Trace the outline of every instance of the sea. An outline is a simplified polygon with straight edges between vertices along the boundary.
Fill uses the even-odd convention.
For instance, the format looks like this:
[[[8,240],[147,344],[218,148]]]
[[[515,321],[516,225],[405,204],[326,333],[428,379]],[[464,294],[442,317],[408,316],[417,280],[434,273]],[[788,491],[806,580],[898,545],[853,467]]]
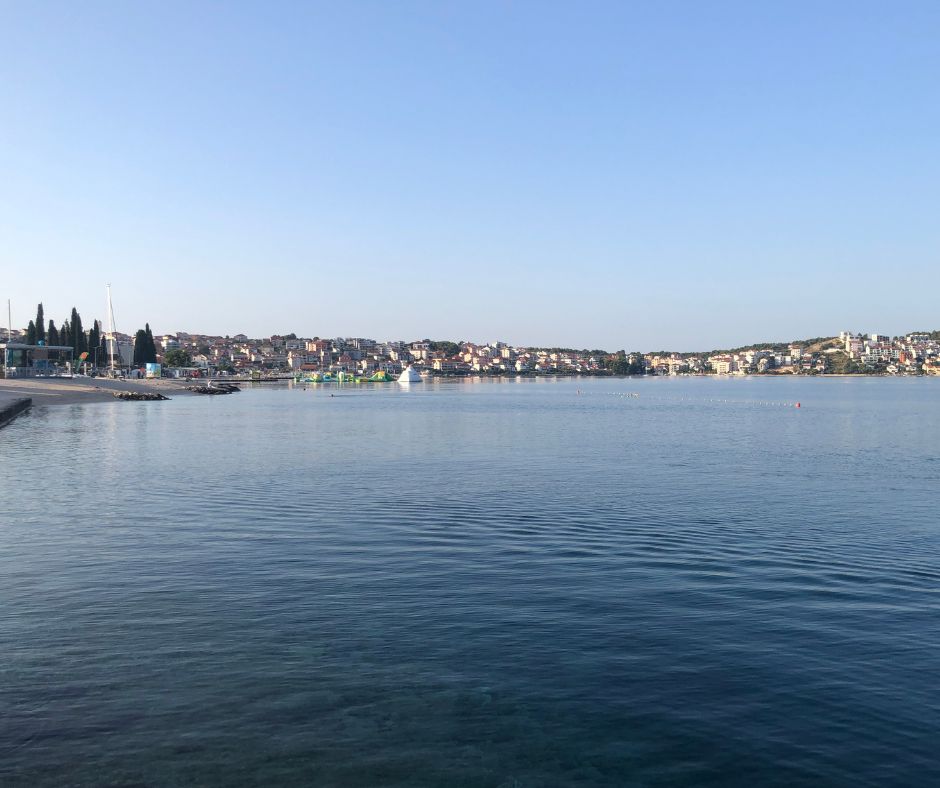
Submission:
[[[493,786],[940,786],[940,378],[672,378],[469,379],[415,384],[257,386],[226,397],[174,396],[170,401],[38,406],[0,432],[0,786]]]

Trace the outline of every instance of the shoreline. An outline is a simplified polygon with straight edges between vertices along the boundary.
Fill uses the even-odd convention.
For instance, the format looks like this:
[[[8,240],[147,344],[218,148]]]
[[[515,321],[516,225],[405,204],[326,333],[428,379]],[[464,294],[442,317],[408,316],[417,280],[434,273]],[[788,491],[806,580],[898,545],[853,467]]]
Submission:
[[[32,406],[77,404],[118,401],[111,392],[127,391],[160,393],[171,397],[177,395],[193,396],[186,388],[198,381],[188,379],[153,379],[129,380],[78,377],[74,378],[0,378],[0,412],[7,412],[16,401],[32,400]],[[915,377],[850,373],[845,374],[795,375],[694,375],[660,376],[566,375],[557,374],[543,375],[494,375],[460,376],[437,375],[430,378],[425,382],[442,381],[482,377],[493,379],[522,377],[530,379],[541,378],[585,378],[635,380],[648,378],[652,380],[690,377],[732,380],[750,378],[794,380],[798,379]],[[234,379],[230,382],[245,384],[252,381]],[[23,406],[19,406],[17,413],[23,412]]]
[[[126,391],[137,392],[155,392],[171,396],[175,394],[192,395],[184,387],[193,381],[168,379],[120,380],[101,378],[71,378],[18,378],[0,379],[0,405],[6,405],[15,399],[32,399],[32,406],[76,404],[117,401],[112,392]]]
[[[0,428],[4,427],[15,419],[19,415],[29,410],[32,405],[32,399],[29,397],[10,397],[0,393]]]

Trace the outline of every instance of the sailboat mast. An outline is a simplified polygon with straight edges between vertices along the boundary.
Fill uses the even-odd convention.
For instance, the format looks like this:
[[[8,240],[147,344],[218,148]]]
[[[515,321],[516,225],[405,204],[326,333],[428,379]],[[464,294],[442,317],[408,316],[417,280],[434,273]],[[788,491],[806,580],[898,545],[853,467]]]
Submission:
[[[109,282],[107,285],[107,301],[109,320],[110,362],[110,368],[113,372],[115,365],[114,360],[116,340],[114,334],[114,324],[113,307],[111,297],[111,287]]]
[[[4,358],[3,360],[4,368],[11,364],[13,356],[10,347],[13,340],[12,335],[12,318],[11,299],[8,299],[8,325],[7,344],[4,353]],[[3,374],[7,374],[5,370]]]

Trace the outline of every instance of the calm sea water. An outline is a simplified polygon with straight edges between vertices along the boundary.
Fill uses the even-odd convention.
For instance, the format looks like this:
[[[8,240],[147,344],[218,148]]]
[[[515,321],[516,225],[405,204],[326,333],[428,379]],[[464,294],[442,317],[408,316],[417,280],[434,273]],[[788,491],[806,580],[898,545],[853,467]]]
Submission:
[[[740,379],[584,380],[491,381],[336,389],[267,388],[228,396],[38,409],[0,432],[2,510],[0,532],[0,784],[7,786],[757,786],[904,786],[940,784],[940,379]]]

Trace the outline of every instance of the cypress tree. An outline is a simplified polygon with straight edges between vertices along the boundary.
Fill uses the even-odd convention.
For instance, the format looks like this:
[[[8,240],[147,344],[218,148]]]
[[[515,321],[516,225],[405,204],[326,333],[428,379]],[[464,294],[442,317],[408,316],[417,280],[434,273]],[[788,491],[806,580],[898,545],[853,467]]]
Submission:
[[[35,325],[34,321],[30,320],[27,327],[26,334],[26,344],[35,345],[37,341],[37,334]]]
[[[80,316],[75,307],[73,307],[71,313],[71,326],[73,353],[75,359],[78,359],[81,353],[87,350],[87,341],[84,333]]]
[[[88,331],[88,355],[93,364],[96,361],[95,350],[98,346],[100,344],[98,340],[98,321],[96,320]]]
[[[68,320],[64,320],[59,331],[59,337],[60,343],[64,346],[72,345],[71,330],[70,325]]]
[[[36,342],[45,340],[46,336],[45,331],[45,326],[43,304],[40,302],[37,307],[37,314],[35,322],[34,320],[35,340],[31,344],[36,344]]]
[[[146,357],[148,353],[148,346],[146,332],[142,329],[138,329],[135,335],[133,354],[133,366],[138,367],[146,364]]]
[[[101,329],[101,324],[97,321],[95,321],[95,325],[98,338],[98,346],[99,350],[98,355],[100,365],[106,365],[108,360],[107,355],[107,341],[106,334]]]
[[[59,345],[59,332],[51,318],[49,321],[47,332],[47,340],[49,345]]]
[[[88,338],[87,342],[89,351],[93,354],[100,344],[98,321],[94,320],[93,326],[88,333]]]
[[[152,332],[148,323],[145,324],[145,329],[147,340],[147,353],[148,355],[146,360],[151,363],[156,363],[157,359],[157,353]]]

